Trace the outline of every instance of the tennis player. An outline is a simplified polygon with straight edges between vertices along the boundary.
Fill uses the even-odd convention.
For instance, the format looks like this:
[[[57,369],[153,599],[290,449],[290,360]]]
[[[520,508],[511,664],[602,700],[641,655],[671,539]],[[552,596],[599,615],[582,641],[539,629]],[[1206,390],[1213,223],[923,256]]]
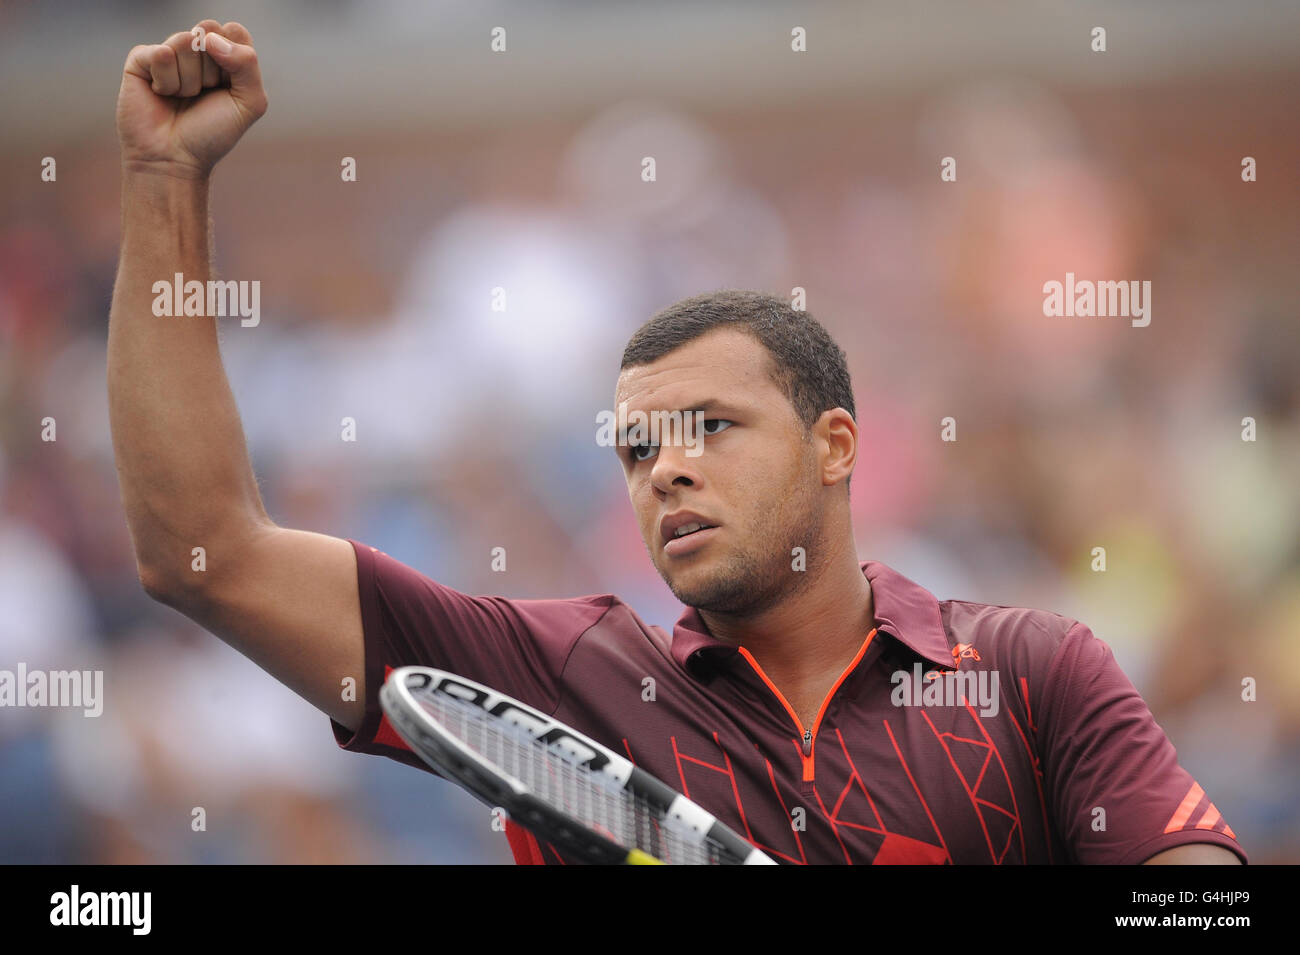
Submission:
[[[328,715],[340,746],[421,766],[384,718],[376,697],[388,670],[408,663],[439,667],[498,688],[576,727],[688,795],[776,859],[793,863],[1239,863],[1247,860],[1230,827],[1190,774],[1107,646],[1081,622],[1045,611],[940,599],[888,566],[856,556],[848,491],[858,449],[853,392],[842,351],[812,317],[762,293],[723,292],[680,301],[649,320],[627,344],[613,399],[630,412],[702,412],[702,454],[690,454],[685,427],[652,441],[632,428],[615,446],[650,560],[686,609],[671,632],[647,624],[614,594],[537,601],[469,596],[421,575],[369,545],[275,525],[260,498],[210,317],[159,318],[152,309],[156,281],[210,280],[208,185],[213,166],[268,107],[251,36],[241,25],[208,20],[157,45],[136,46],[127,57],[117,108],[123,167],[123,243],[110,320],[108,379],[112,431],[124,503],[144,590],[229,642]],[[506,834],[519,862],[561,864],[555,848],[512,826]],[[194,570],[195,547],[205,548],[206,570]]]

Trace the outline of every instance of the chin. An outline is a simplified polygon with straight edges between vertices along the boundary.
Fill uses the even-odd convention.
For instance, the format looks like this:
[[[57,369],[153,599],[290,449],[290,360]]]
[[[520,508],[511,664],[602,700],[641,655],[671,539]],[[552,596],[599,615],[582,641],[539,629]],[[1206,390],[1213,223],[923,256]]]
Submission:
[[[716,589],[715,577],[718,571],[709,572],[696,568],[674,567],[670,573],[659,568],[660,575],[678,600],[689,606],[698,606],[697,600],[705,598]]]
[[[703,572],[680,574],[668,584],[677,599],[685,605],[699,609],[721,613],[735,612],[745,608],[754,599],[748,588],[740,586],[723,572],[715,570],[711,573]]]

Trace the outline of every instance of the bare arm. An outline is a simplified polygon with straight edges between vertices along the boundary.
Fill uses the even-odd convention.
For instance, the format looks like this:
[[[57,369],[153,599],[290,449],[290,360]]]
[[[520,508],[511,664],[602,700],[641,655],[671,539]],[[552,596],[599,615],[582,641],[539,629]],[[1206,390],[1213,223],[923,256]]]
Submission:
[[[134,47],[125,65],[116,113],[123,160],[121,258],[111,305],[108,348],[109,413],[121,492],[142,584],[152,597],[177,609],[212,631],[339,722],[355,730],[361,723],[365,697],[362,630],[354,553],[346,540],[276,527],[266,514],[254,478],[235,402],[222,366],[214,317],[156,317],[154,283],[210,279],[208,179],[212,167],[267,108],[251,37],[241,25],[204,20],[207,51],[195,50],[190,32],[176,34],[161,45]],[[356,679],[356,701],[343,699],[342,680]],[[206,570],[194,570],[194,547],[203,547]],[[222,35],[234,42],[222,49]]]
[[[1142,864],[1149,865],[1167,864],[1180,865],[1241,865],[1241,860],[1237,855],[1224,847],[1208,843],[1195,843],[1175,847],[1158,853]]]

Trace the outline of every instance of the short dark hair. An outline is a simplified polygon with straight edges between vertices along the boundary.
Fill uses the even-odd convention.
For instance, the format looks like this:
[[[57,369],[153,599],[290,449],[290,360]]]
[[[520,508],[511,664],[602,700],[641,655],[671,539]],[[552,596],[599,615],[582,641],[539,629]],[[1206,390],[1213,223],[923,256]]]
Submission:
[[[809,312],[796,310],[780,297],[756,291],[725,289],[689,297],[656,313],[633,334],[623,353],[620,369],[652,363],[670,352],[716,328],[728,325],[753,336],[769,352],[773,380],[787,397],[806,430],[827,410],[841,406],[856,420],[854,396],[845,354],[822,325]]]

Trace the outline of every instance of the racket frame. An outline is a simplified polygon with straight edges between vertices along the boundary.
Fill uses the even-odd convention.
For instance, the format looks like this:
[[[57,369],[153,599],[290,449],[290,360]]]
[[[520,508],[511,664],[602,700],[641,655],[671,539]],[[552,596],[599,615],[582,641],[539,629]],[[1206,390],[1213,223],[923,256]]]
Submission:
[[[649,849],[624,846],[564,814],[533,793],[529,787],[446,730],[417,702],[416,693],[434,691],[462,701],[517,727],[548,747],[560,747],[572,762],[590,772],[598,773],[665,815],[661,824],[673,828],[685,840],[714,843],[719,849],[719,864],[771,864],[775,862],[693,801],[624,758],[571,727],[503,693],[453,673],[429,667],[409,666],[392,670],[380,691],[380,703],[392,726],[418,756],[439,774],[456,782],[492,808],[502,807],[511,819],[583,862],[602,864],[661,862],[659,843],[654,839]]]

